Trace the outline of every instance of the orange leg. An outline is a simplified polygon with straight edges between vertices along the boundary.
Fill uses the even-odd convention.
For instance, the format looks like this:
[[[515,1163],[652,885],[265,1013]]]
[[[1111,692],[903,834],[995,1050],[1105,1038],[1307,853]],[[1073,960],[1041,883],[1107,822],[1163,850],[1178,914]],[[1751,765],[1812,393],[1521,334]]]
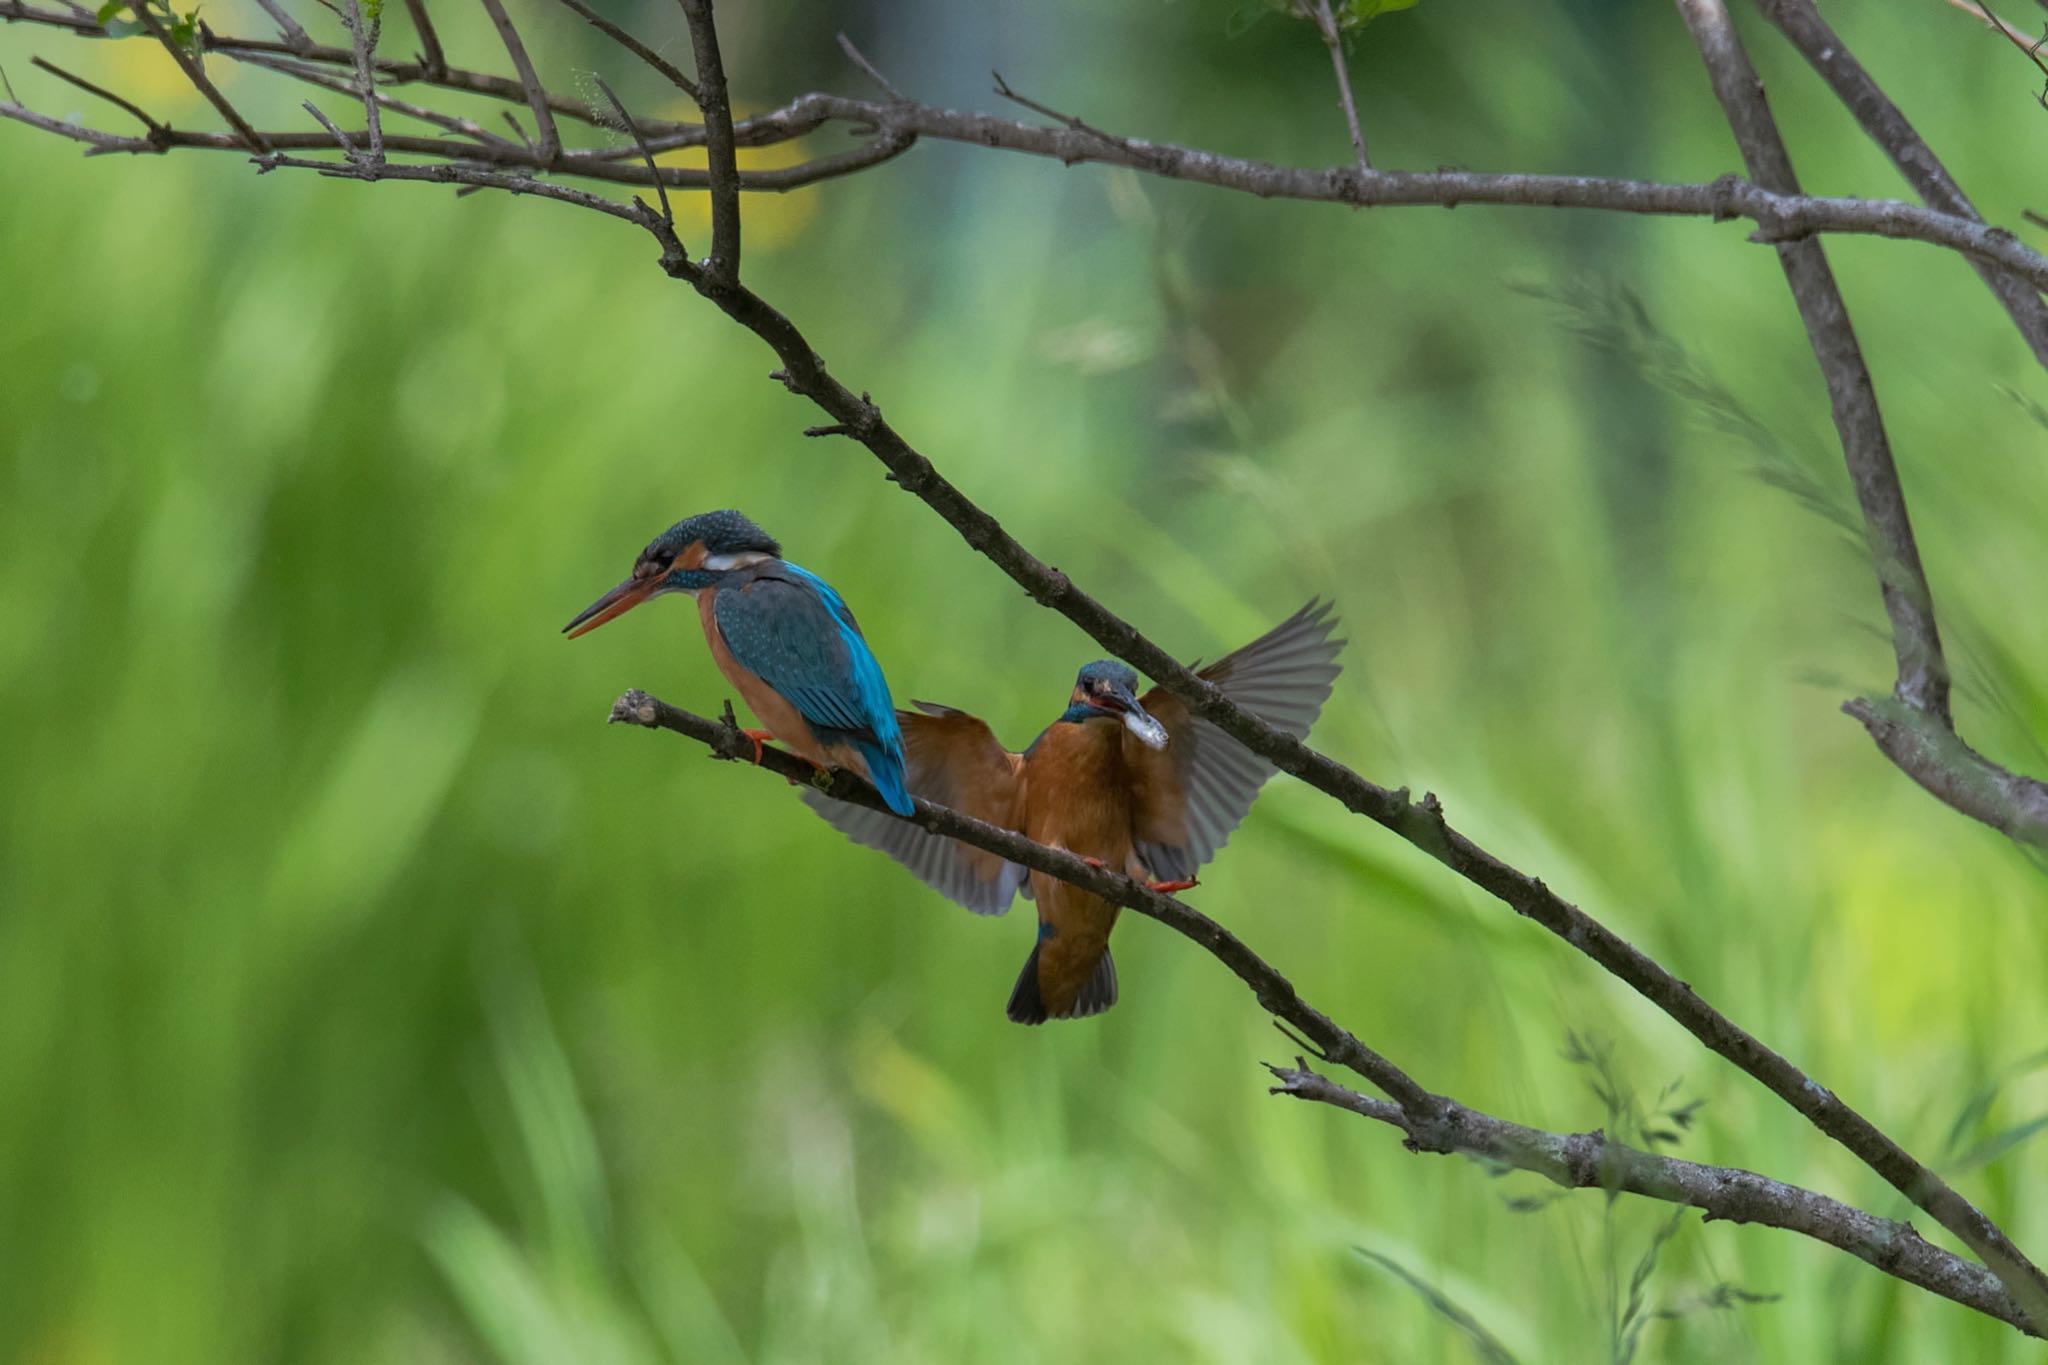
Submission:
[[[1098,858],[1087,856],[1083,856],[1080,860],[1085,864],[1093,868],[1107,870],[1108,864],[1103,860]]]
[[[754,752],[753,761],[757,766],[763,763],[764,742],[777,738],[772,731],[762,728],[745,728],[739,732],[752,743]],[[825,767],[802,755],[797,755],[819,772],[828,771]],[[792,786],[802,785],[797,778],[786,776],[785,780]]]
[[[1199,878],[1192,878],[1168,881],[1148,881],[1147,886],[1151,891],[1162,893],[1173,893],[1194,888],[1199,885]]]

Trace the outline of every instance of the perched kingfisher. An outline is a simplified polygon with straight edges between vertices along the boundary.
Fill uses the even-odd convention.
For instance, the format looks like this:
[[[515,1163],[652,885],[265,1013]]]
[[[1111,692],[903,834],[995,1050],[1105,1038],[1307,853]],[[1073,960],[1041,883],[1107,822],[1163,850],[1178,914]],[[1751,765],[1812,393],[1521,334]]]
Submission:
[[[775,738],[818,767],[837,766],[856,772],[874,785],[891,809],[908,816],[914,809],[906,787],[902,741],[887,682],[850,609],[834,589],[814,573],[782,559],[779,542],[738,511],[722,510],[685,518],[658,536],[640,553],[630,576],[563,628],[574,639],[658,595],[685,591],[696,598],[702,627],[715,663],[766,728],[745,730],[759,757],[762,741]]]
[[[1112,659],[1082,667],[1063,713],[1021,754],[1006,750],[983,721],[960,710],[919,701],[896,715],[904,736],[909,788],[918,795],[1167,890],[1185,889],[1245,815],[1273,768],[1157,686],[1139,698],[1135,672]],[[1018,890],[1037,903],[1039,933],[1008,1002],[1008,1018],[1024,1024],[1095,1015],[1115,1004],[1118,980],[1107,943],[1120,908],[1062,880],[809,789],[805,801],[850,839],[889,854],[930,886],[977,914],[1004,914]],[[1241,707],[1296,738],[1306,737],[1340,673],[1334,616],[1326,605],[1313,600],[1269,633],[1198,671]]]

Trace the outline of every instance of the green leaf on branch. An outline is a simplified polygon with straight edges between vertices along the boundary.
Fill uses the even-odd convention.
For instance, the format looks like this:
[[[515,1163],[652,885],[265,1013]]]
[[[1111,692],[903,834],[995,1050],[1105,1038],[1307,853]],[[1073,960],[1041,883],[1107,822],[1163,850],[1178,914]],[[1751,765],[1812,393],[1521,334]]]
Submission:
[[[166,6],[166,14],[170,21],[167,26],[172,41],[196,57],[201,54],[201,34],[198,21],[199,13],[197,8],[180,16]]]
[[[1344,0],[1343,4],[1334,7],[1340,29],[1354,29],[1361,28],[1380,15],[1414,7],[1418,0]]]

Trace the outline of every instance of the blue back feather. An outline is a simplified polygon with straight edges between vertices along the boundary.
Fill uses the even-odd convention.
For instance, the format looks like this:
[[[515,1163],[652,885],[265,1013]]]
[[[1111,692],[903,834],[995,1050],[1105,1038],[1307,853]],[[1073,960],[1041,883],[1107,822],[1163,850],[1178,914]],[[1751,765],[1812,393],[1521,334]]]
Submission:
[[[745,582],[720,590],[712,603],[720,631],[735,660],[783,696],[825,740],[851,744],[866,759],[872,780],[892,810],[907,816],[914,809],[905,786],[900,732],[886,678],[843,599],[822,578],[796,565],[783,561],[761,566]]]

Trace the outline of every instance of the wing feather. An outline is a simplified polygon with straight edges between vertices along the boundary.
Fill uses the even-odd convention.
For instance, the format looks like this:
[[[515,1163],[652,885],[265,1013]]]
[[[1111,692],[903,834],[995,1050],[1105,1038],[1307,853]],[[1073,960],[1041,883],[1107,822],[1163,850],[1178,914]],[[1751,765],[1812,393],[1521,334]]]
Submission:
[[[907,789],[915,795],[1005,828],[1015,828],[1019,757],[1003,748],[984,722],[964,712],[914,701],[925,714],[903,711],[896,713],[903,737]],[[814,811],[853,841],[886,853],[935,890],[979,915],[1004,914],[1027,875],[1025,869],[1000,857],[870,809],[840,802],[807,787],[802,796]]]
[[[1159,687],[1141,697],[1142,706],[1166,727],[1170,739],[1165,751],[1148,750],[1127,734],[1124,741],[1125,762],[1137,772],[1138,807],[1135,820],[1139,855],[1157,878],[1189,878],[1224,845],[1275,768],[1209,723],[1191,715],[1180,701]],[[1335,659],[1344,642],[1330,637],[1337,623],[1329,604],[1313,600],[1265,635],[1199,671],[1238,705],[1295,738],[1305,738],[1328,698],[1340,669]]]

